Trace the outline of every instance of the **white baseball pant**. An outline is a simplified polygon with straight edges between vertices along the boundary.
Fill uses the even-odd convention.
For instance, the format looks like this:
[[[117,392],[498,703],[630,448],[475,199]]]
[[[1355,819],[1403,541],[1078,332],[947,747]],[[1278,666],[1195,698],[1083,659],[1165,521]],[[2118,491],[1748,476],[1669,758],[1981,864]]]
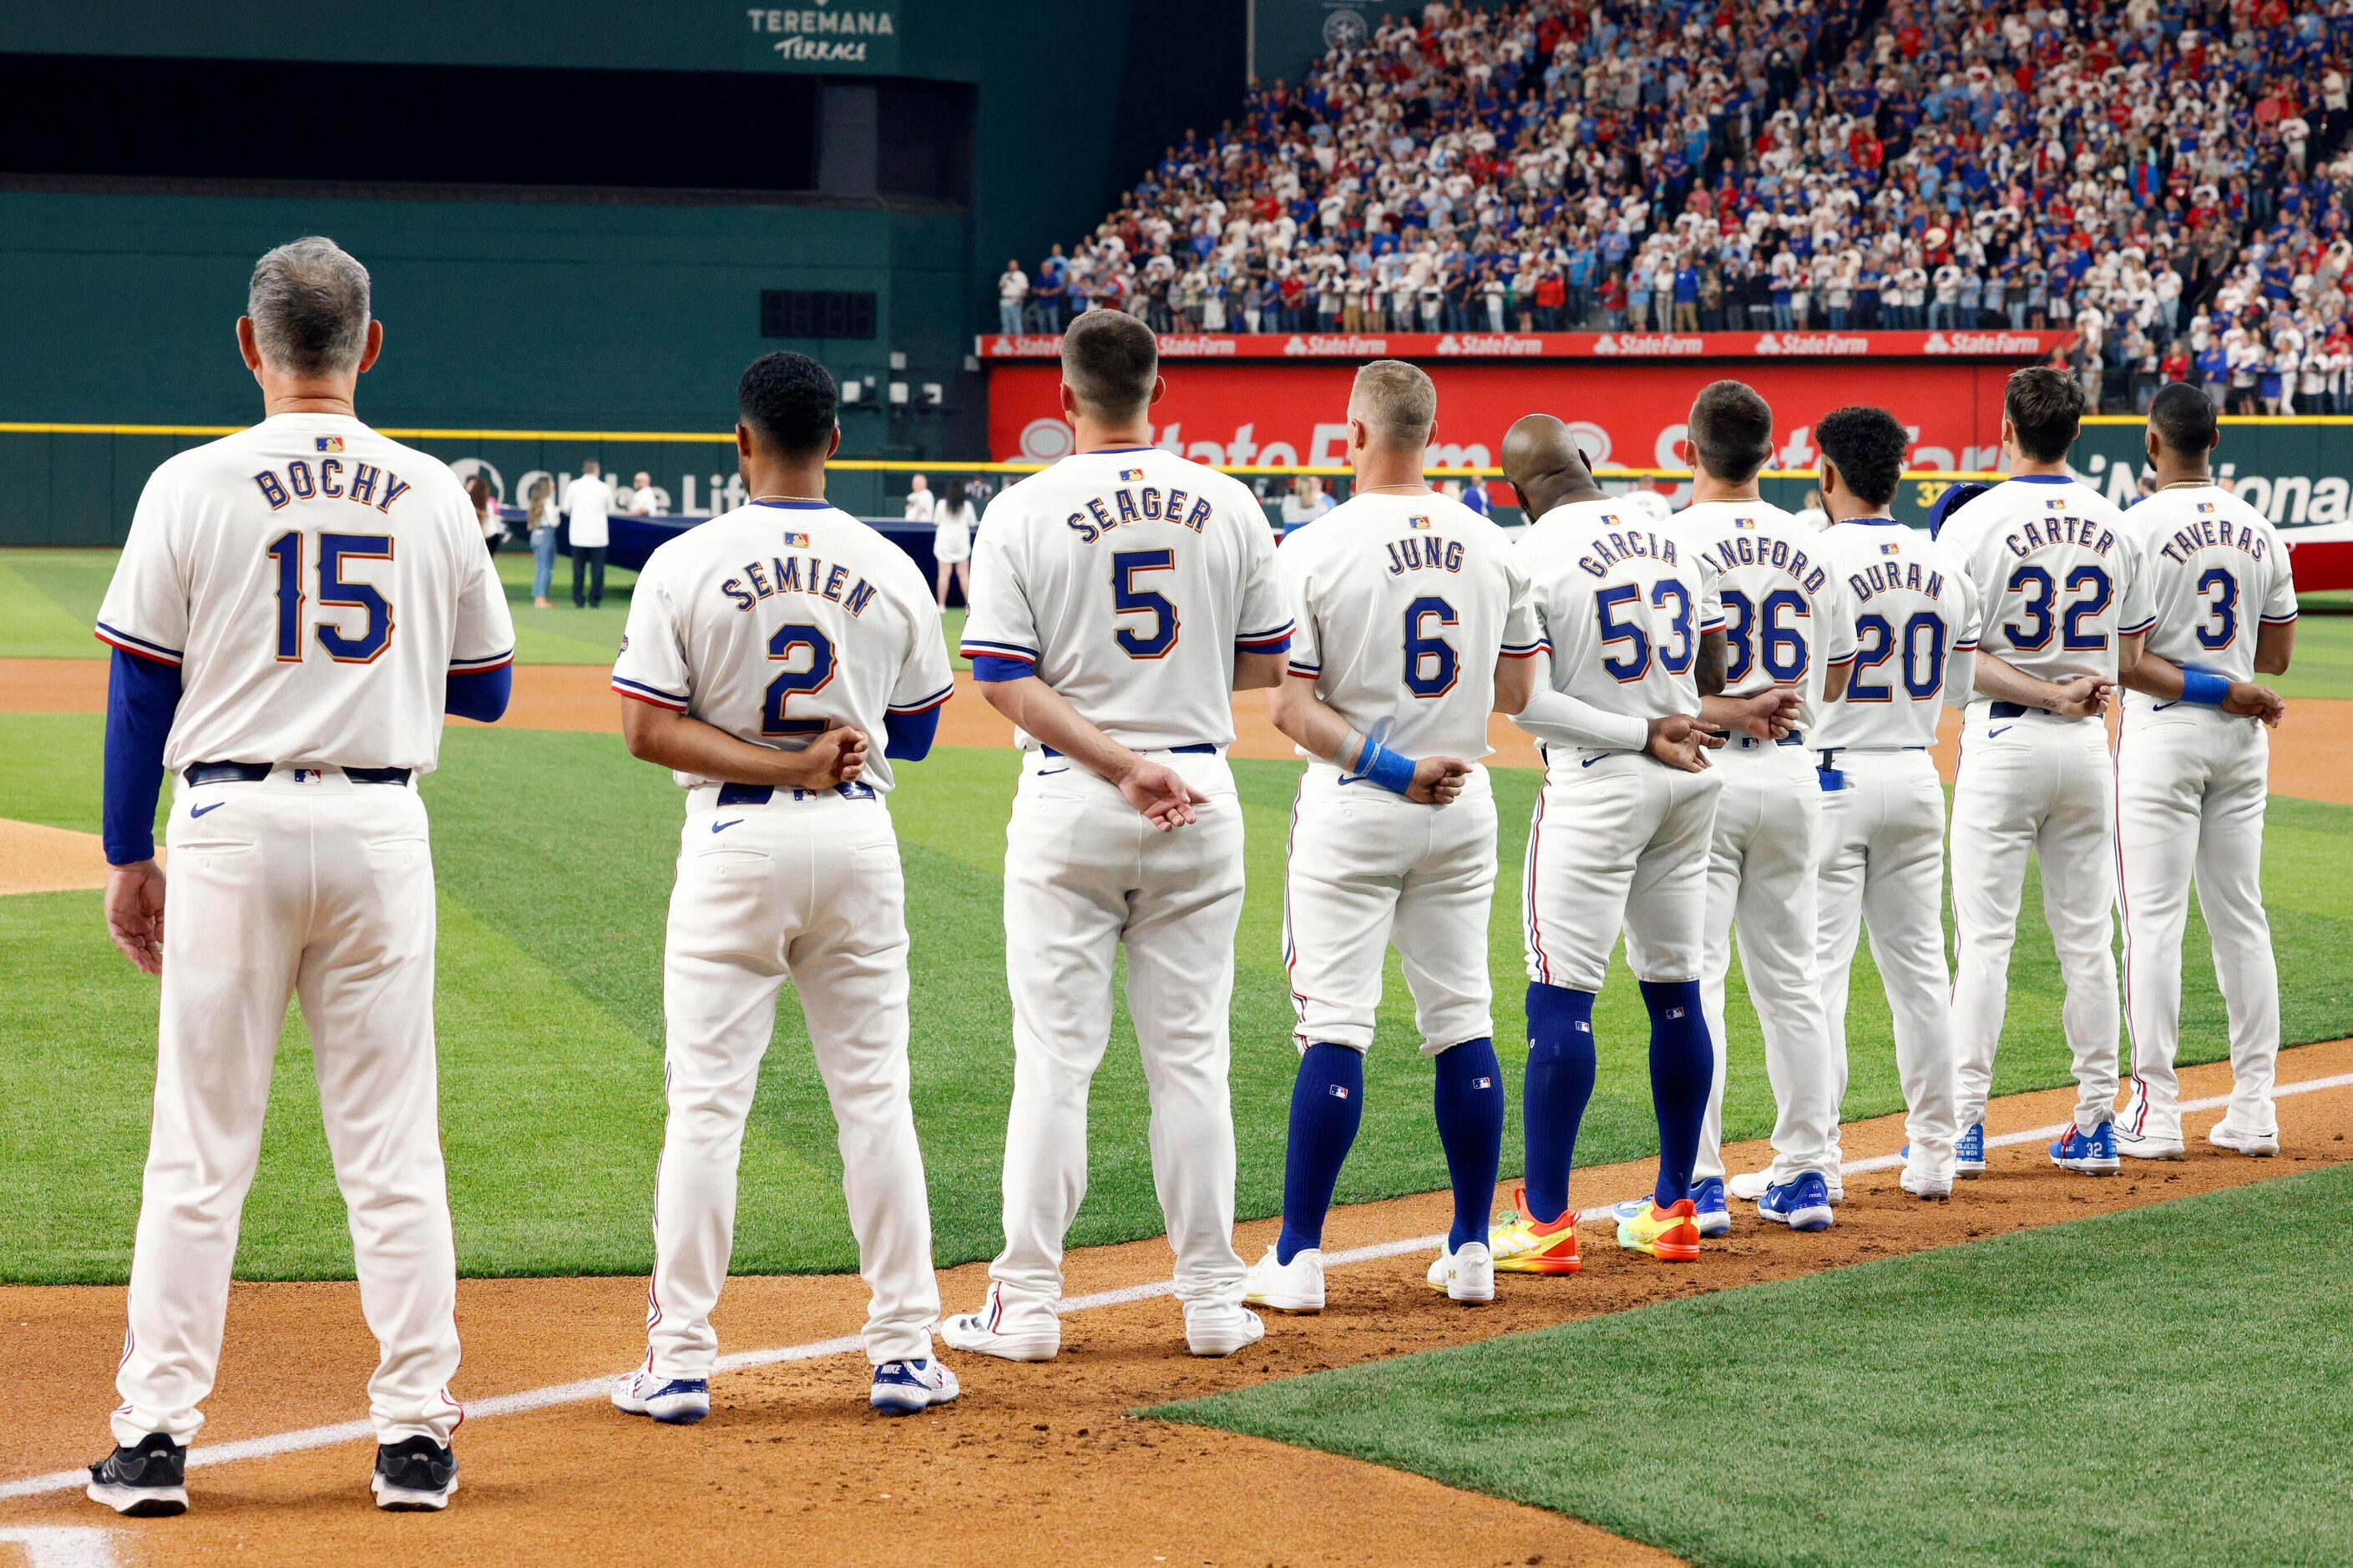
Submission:
[[[1367,1051],[1373,1040],[1387,950],[1394,942],[1416,1006],[1417,1023],[1427,1055],[1493,1034],[1487,933],[1496,867],[1496,811],[1487,770],[1475,767],[1460,797],[1445,806],[1420,805],[1363,780],[1344,784],[1338,768],[1317,763],[1303,776],[1294,806],[1287,860],[1283,954],[1298,1022],[1294,1037],[1301,1049],[1320,1041]]]
[[[1598,994],[1622,929],[1629,966],[1639,981],[1696,981],[1704,966],[1708,849],[1723,778],[1721,769],[1683,773],[1641,753],[1546,749],[1547,770],[1531,827],[1524,874],[1524,933],[1528,973],[1532,981]]]
[[[1867,921],[1872,952],[1891,1009],[1896,1068],[1906,1107],[1913,1170],[1926,1178],[1951,1180],[1957,1132],[1950,981],[1943,932],[1945,798],[1933,759],[1926,749],[1874,750],[1841,749],[1832,756],[1843,787],[1824,792],[1819,900],[1821,994],[1838,1099],[1841,1103],[1850,1075],[1845,1022],[1858,927]]]
[[[1996,719],[1989,704],[1977,704],[1965,728],[1952,813],[1950,847],[1957,947],[1953,1005],[1957,1077],[1957,1119],[1961,1129],[1982,1122],[2005,1011],[2007,978],[2030,853],[2040,864],[2044,914],[2066,987],[2062,1021],[2078,1088],[2074,1121],[2086,1133],[2113,1117],[2116,1091],[2119,1007],[2114,938],[2113,770],[2104,725],[2095,719],[2068,721],[2038,711]]]
[[[1230,772],[1221,754],[1148,752],[1208,796],[1192,825],[1159,833],[1108,782],[1066,759],[1029,752],[1008,825],[1004,915],[1016,1067],[1003,1180],[1004,1249],[990,1267],[1003,1299],[1049,1307],[1060,1300],[1063,1238],[1087,1189],[1087,1094],[1109,1040],[1115,960],[1125,948],[1128,998],[1151,1101],[1150,1144],[1156,1190],[1175,1258],[1175,1293],[1180,1302],[1240,1304],[1246,1271],[1231,1243],[1236,1162],[1229,1081],[1234,942],[1243,899],[1243,822]]]
[[[871,793],[776,791],[768,804],[717,805],[718,789],[691,791],[669,916],[665,963],[667,1120],[655,1203],[656,1264],[649,1291],[648,1369],[659,1379],[708,1379],[718,1352],[710,1317],[726,1278],[733,1232],[742,1140],[785,979],[792,980],[807,1020],[813,1055],[835,1116],[848,1213],[871,1299],[863,1345],[872,1363],[931,1355],[930,1331],[939,1312],[924,1174],[911,1107],[908,1048],[908,951],[901,862],[890,813]]]
[[[2233,1084],[2226,1121],[2234,1131],[2276,1132],[2273,1091],[2280,1031],[2277,973],[2260,880],[2268,770],[2269,737],[2260,721],[2185,703],[2158,711],[2128,709],[2116,754],[2116,847],[2125,928],[2125,991],[2132,1051],[2132,1096],[2123,1118],[2129,1131],[2147,1139],[2180,1138],[2177,1076],[2183,938],[2191,878],[2211,937],[2216,973],[2227,1012]]]
[[[382,1352],[369,1385],[371,1419],[379,1444],[422,1436],[446,1444],[462,1413],[445,1387],[459,1367],[454,1250],[438,1128],[433,1009],[436,900],[425,808],[412,786],[354,783],[334,769],[277,770],[264,780],[179,787],[166,833],[170,854],[153,1121],[128,1297],[128,1328],[111,1430],[123,1446],[159,1431],[185,1445],[204,1423],[198,1407],[214,1384],[243,1202],[255,1174],[271,1076],[289,997],[298,992],[311,1039],[326,1134],[348,1215],[363,1311]]]
[[[1818,875],[1822,794],[1812,753],[1795,744],[1778,744],[1738,735],[1711,757],[1724,780],[1711,840],[1702,1000],[1710,1035],[1717,1048],[1694,1179],[1722,1178],[1721,1117],[1728,1050],[1725,998],[1736,931],[1746,984],[1761,1026],[1767,1071],[1777,1106],[1769,1182],[1784,1183],[1808,1172],[1835,1174],[1840,1088],[1825,1026],[1819,970]]]

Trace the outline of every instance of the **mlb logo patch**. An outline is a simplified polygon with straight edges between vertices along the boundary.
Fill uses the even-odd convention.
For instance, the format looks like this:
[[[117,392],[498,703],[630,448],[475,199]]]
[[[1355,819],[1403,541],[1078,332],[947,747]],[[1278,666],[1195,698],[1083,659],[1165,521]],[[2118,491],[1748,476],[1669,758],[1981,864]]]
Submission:
[[[1346,1086],[1339,1084],[1327,1085],[1331,1097],[1344,1100],[1350,1099],[1350,1091]]]
[[[1892,542],[1879,545],[1880,552],[1885,556],[1894,556],[1900,552],[1900,545]]]
[[[1418,530],[1427,530],[1432,527],[1432,520],[1425,515],[1410,516],[1407,521],[1410,528]]]
[[[1745,529],[1753,529],[1757,526],[1757,520],[1747,516],[1741,516],[1733,520],[1735,527]]]
[[[788,532],[783,535],[783,544],[788,548],[807,548],[810,543],[810,536],[805,532]]]
[[[332,453],[340,452],[344,449],[343,438],[339,436],[322,436],[315,438],[315,449],[322,453]]]
[[[1143,480],[1145,477],[1145,471],[1138,467],[1137,468],[1124,468],[1120,471],[1120,479],[1122,482],[1134,482]]]
[[[1615,528],[1621,526],[1620,519],[1614,514],[1603,514],[1599,521],[1603,527]]]
[[[2064,511],[2066,504],[2064,499],[2061,498],[2046,499],[2046,510],[2056,511]]]
[[[1485,1090],[1493,1088],[1493,1081],[1491,1076],[1482,1076],[1474,1079],[1472,1086],[1475,1089]]]
[[[2209,501],[2202,501],[2196,504],[2196,510],[2201,514],[2210,514],[2215,512],[2217,509],[2215,503]]]

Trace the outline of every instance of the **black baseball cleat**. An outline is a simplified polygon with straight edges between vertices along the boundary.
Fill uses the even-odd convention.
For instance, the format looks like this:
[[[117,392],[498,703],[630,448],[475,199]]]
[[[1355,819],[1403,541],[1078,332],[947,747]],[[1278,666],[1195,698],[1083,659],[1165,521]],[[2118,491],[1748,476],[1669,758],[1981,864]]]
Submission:
[[[371,1484],[379,1509],[394,1511],[442,1510],[456,1489],[457,1462],[450,1448],[421,1436],[379,1447],[377,1462]]]
[[[185,1478],[187,1449],[161,1432],[146,1436],[136,1447],[118,1447],[109,1458],[90,1466],[90,1479],[85,1491],[90,1499],[129,1517],[167,1517],[185,1513],[188,1504]]]

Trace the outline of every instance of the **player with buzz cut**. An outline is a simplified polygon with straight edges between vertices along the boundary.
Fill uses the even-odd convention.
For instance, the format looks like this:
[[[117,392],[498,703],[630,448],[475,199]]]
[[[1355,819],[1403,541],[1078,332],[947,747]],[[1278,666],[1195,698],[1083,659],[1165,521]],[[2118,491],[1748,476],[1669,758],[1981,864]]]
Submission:
[[[1225,1356],[1261,1338],[1263,1322],[1241,1304],[1245,1269],[1232,1245],[1236,1151],[1229,1088],[1234,942],[1243,896],[1243,823],[1226,751],[1233,738],[1231,692],[1279,684],[1291,636],[1264,511],[1241,482],[1151,446],[1150,406],[1164,392],[1152,330],[1122,311],[1084,312],[1062,335],[1060,399],[1076,437],[1073,455],[1006,489],[989,507],[976,546],[963,647],[987,700],[1015,724],[1023,763],[1008,826],[1004,913],[1014,1038],[1014,1083],[1002,1182],[1004,1241],[983,1306],[942,1324],[949,1345],[1013,1360],[1046,1360],[1059,1352],[1063,1237],[1087,1187],[1087,1091],[1109,1041],[1115,962],[1124,950],[1129,1005],[1150,1092],[1150,1150],[1191,1352]]]
[[[1706,765],[1695,728],[1703,694],[1720,688],[1725,639],[1712,567],[1599,489],[1562,421],[1531,414],[1506,433],[1502,465],[1532,523],[1514,552],[1529,582],[1543,637],[1531,702],[1516,721],[1542,742],[1546,770],[1529,836],[1524,876],[1529,1048],[1524,1090],[1525,1178],[1489,1247],[1499,1271],[1567,1275],[1581,1267],[1568,1186],[1574,1143],[1597,1072],[1590,1014],[1620,930],[1651,1021],[1650,1062],[1662,1151],[1653,1194],[1621,1207],[1616,1230],[1619,1245],[1672,1262],[1696,1259],[1701,1242],[1690,1190],[1714,1057],[1700,999],[1709,841],[1722,775]],[[1792,700],[1777,690],[1725,709],[1770,738]]]
[[[382,1351],[368,1388],[377,1455],[370,1489],[385,1510],[440,1510],[457,1487],[450,1437],[463,1414],[446,1386],[459,1364],[454,1248],[439,1131],[433,1006],[436,914],[433,869],[417,778],[435,765],[446,712],[495,721],[507,704],[514,628],[466,491],[444,463],[379,436],[354,416],[355,384],[383,347],[365,268],[328,239],[307,237],[269,252],[255,266],[237,342],[263,395],[263,423],[166,459],[145,485],[96,629],[113,649],[104,760],[105,910],[115,944],[143,972],[161,974],[159,1056],[110,1458],[91,1467],[88,1496],[127,1515],[176,1515],[187,1508],[184,1466],[217,1367],[240,1215],[259,1153],[271,1076],[290,994],[300,994],[336,1180],[347,1207],[362,1308]],[[174,776],[168,894],[151,837],[162,774]]]
[[[612,1391],[617,1409],[685,1425],[705,1416],[718,1343],[711,1321],[730,1262],[742,1140],[785,981],[795,986],[836,1122],[848,1213],[871,1298],[862,1342],[873,1370],[869,1404],[886,1414],[907,1415],[957,1397],[957,1379],[933,1357],[930,1331],[939,1312],[924,1175],[910,1101],[908,942],[902,876],[887,795],[896,762],[925,756],[954,680],[932,594],[905,552],[825,499],[825,467],[839,443],[835,381],[816,360],[780,351],[754,361],[738,382],[736,447],[748,502],[659,546],[638,578],[611,685],[622,698],[622,735],[634,756],[669,768],[688,796],[664,948],[666,1133],[656,1177],[656,1261],[649,1289],[647,1358]]]
[[[1855,649],[1852,613],[1812,531],[1761,499],[1757,477],[1772,454],[1773,414],[1760,395],[1729,379],[1703,387],[1689,414],[1687,444],[1694,475],[1692,503],[1668,524],[1673,537],[1713,572],[1725,617],[1724,701],[1780,691],[1792,696],[1788,730],[1772,740],[1736,733],[1717,761],[1723,777],[1711,842],[1702,1001],[1716,1055],[1694,1176],[1694,1203],[1703,1236],[1729,1231],[1721,1148],[1721,1112],[1728,1052],[1725,995],[1736,933],[1745,982],[1762,1030],[1766,1067],[1777,1110],[1769,1168],[1736,1180],[1733,1194],[1757,1202],[1758,1217],[1806,1232],[1830,1226],[1837,1179],[1838,1085],[1823,1010],[1817,944],[1817,863],[1823,795],[1808,745],[1826,705],[1841,693]]]
[[[2174,1061],[2179,1046],[2181,950],[2189,883],[2194,877],[2226,1008],[2233,1082],[2228,1110],[2207,1132],[2211,1144],[2249,1155],[2274,1155],[2279,1144],[2272,1090],[2280,1032],[2277,972],[2259,883],[2270,749],[2265,730],[2284,716],[2282,698],[2252,678],[2285,673],[2292,657],[2297,605],[2287,553],[2269,520],[2215,483],[2208,465],[2220,436],[2211,403],[2197,388],[2178,383],[2161,389],[2151,405],[2145,442],[2159,489],[2125,514],[2145,553],[2154,619],[2141,658],[2122,678],[2127,691],[2116,753],[2116,848],[2125,933],[2125,1003],[2132,1055],[2129,1100],[2116,1130],[2122,1154],[2176,1159],[2184,1152]]]
[[[1968,574],[1981,606],[1982,626],[1953,800],[1949,841],[1957,957],[1953,1000],[1957,1069],[1957,1175],[1973,1177],[1985,1170],[1983,1120],[2005,1009],[2007,974],[2030,854],[2039,862],[2044,910],[2066,989],[2062,1018],[2078,1090],[2073,1127],[2049,1148],[2055,1165],[2095,1176],[2119,1169],[2113,1125],[2117,1080],[2118,991],[2114,951],[2114,777],[2102,716],[2120,674],[2135,662],[2151,619],[2139,534],[2097,490],[2070,477],[2065,459],[2088,404],[2075,378],[2058,368],[2034,367],[2013,373],[2006,385],[2000,435],[2010,477],[1948,514],[1938,537]]]
[[[1486,1242],[1504,1120],[1501,1069],[1493,1049],[1487,950],[1496,858],[1496,808],[1484,768],[1489,713],[1524,708],[1539,641],[1527,589],[1502,529],[1424,483],[1424,454],[1437,417],[1434,384],[1419,367],[1384,359],[1358,371],[1346,412],[1354,496],[1285,542],[1277,556],[1294,629],[1287,679],[1271,695],[1272,721],[1312,761],[1300,784],[1288,852],[1282,952],[1298,1019],[1293,1037],[1302,1054],[1291,1103],[1281,1234],[1249,1276],[1246,1302],[1280,1310],[1317,1311],[1325,1304],[1321,1227],[1359,1125],[1386,952],[1394,943],[1414,997],[1423,1051],[1433,1059],[1435,1116],[1454,1194],[1454,1220],[1432,1280],[1460,1302],[1492,1301],[1494,1274]]]
[[[1859,649],[1840,700],[1826,703],[1807,742],[1819,766],[1822,805],[1818,899],[1821,999],[1835,1079],[1832,1106],[1841,1101],[1849,1077],[1845,1023],[1858,928],[1865,921],[1892,1016],[1896,1068],[1908,1115],[1900,1189],[1926,1200],[1951,1194],[1957,1133],[1950,990],[1943,932],[1945,796],[1932,755],[1943,708],[1966,704],[1972,682],[1978,619],[1975,592],[1960,563],[1938,541],[1896,521],[1890,510],[1911,441],[1907,428],[1883,408],[1856,405],[1835,409],[1817,422],[1818,485],[1831,523],[1816,541],[1851,605]]]

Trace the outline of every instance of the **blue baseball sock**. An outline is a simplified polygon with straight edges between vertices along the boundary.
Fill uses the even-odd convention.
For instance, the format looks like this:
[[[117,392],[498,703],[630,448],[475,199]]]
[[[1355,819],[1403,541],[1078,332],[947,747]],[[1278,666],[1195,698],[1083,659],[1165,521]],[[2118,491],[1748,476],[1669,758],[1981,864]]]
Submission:
[[[1707,1031],[1697,981],[1664,983],[1642,982],[1640,988],[1651,1019],[1650,1061],[1661,1152],[1654,1200],[1662,1209],[1688,1196],[1714,1070],[1714,1047]]]
[[[1497,1177],[1505,1108],[1499,1064],[1490,1037],[1482,1037],[1454,1045],[1435,1058],[1434,1110],[1454,1199],[1454,1213],[1448,1246],[1450,1252],[1472,1241],[1483,1245],[1488,1241],[1490,1210]]]
[[[1287,1265],[1300,1250],[1320,1247],[1321,1233],[1338,1175],[1358,1130],[1363,1103],[1363,1053],[1344,1046],[1321,1042],[1311,1044],[1302,1057],[1290,1108],[1282,1228],[1276,1244],[1278,1260]]]
[[[1524,1089],[1525,1182],[1526,1205],[1535,1220],[1550,1222],[1566,1211],[1575,1141],[1596,1079],[1596,1053],[1590,1021],[1594,993],[1532,983],[1525,993],[1530,1046]]]

